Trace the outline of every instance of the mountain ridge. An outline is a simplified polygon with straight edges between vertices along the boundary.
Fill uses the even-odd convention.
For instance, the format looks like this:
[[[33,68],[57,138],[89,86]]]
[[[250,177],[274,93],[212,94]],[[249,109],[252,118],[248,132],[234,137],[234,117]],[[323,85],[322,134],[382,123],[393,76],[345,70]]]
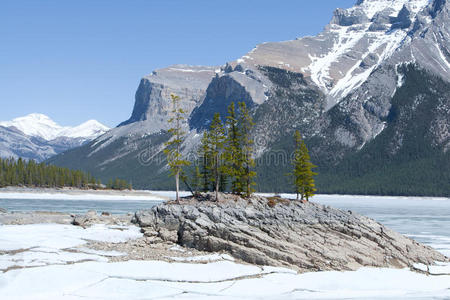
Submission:
[[[446,91],[450,76],[450,1],[436,0],[429,3],[425,0],[360,0],[353,8],[336,10],[331,21],[319,35],[290,41],[262,43],[242,57],[219,67],[189,66],[173,66],[156,71],[142,79],[137,92],[132,118],[83,148],[54,158],[51,162],[62,164],[81,163],[94,172],[97,165],[99,175],[117,174],[119,166],[133,165],[133,172],[122,172],[142,188],[168,188],[164,161],[140,162],[142,152],[149,158],[160,158],[168,119],[170,118],[170,93],[178,94],[184,101],[184,108],[189,116],[186,129],[189,133],[183,148],[185,156],[194,153],[201,133],[207,126],[217,110],[224,116],[224,109],[232,102],[244,100],[251,109],[256,125],[253,133],[256,147],[256,158],[263,158],[282,150],[286,158],[291,147],[289,138],[295,130],[300,130],[311,150],[312,157],[320,167],[319,188],[333,190],[324,181],[325,177],[335,180],[353,180],[351,176],[347,178],[338,178],[330,173],[352,155],[366,149],[370,143],[381,141],[386,130],[392,132],[389,143],[407,152],[402,141],[414,120],[405,117],[400,127],[393,117],[395,110],[423,118],[416,110],[421,103],[431,117],[419,130],[427,133],[427,139],[418,139],[416,143],[432,141],[432,147],[424,151],[437,151],[445,156],[448,152],[450,122],[442,112],[450,111],[450,96]],[[290,166],[286,162],[282,167],[270,165],[259,169],[258,186],[266,191],[273,191],[278,188],[289,189],[289,185],[278,171],[283,172]],[[420,81],[414,80],[419,88],[411,88],[412,93],[399,93],[409,97],[409,102],[396,96],[409,77],[415,78],[418,74],[432,86],[441,87],[442,91],[435,93]],[[407,156],[414,168],[420,154]],[[366,193],[384,193],[377,186]],[[437,168],[433,177],[446,179]],[[449,184],[444,182],[443,190],[450,190]],[[374,148],[384,154],[391,150]],[[424,155],[434,161],[430,152]],[[439,101],[440,106],[434,106],[433,101]],[[179,86],[181,78],[187,79]],[[392,173],[386,173],[387,178],[391,178]],[[413,147],[407,151],[419,151]],[[371,153],[369,157],[376,157],[376,153]],[[413,180],[406,185],[414,185]]]
[[[21,157],[25,159],[34,159],[40,162],[52,156],[65,151],[82,145],[87,142],[92,140],[105,133],[109,128],[95,120],[89,120],[77,126],[72,127],[68,126],[60,126],[44,114],[34,113],[25,116],[16,118],[10,121],[0,121],[0,157],[7,158],[11,157],[16,158]]]

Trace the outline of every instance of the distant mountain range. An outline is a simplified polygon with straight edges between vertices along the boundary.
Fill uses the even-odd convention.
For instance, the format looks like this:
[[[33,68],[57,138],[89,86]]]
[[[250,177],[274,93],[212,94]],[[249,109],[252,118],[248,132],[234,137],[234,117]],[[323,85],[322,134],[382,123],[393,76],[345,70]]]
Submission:
[[[5,158],[13,157],[16,158],[21,157],[27,159],[33,159],[37,161],[42,161],[62,152],[82,145],[94,139],[108,131],[109,128],[94,120],[90,120],[75,127],[64,127],[57,124],[46,115],[33,113],[26,116],[17,118],[10,121],[0,121],[0,157]]]
[[[256,125],[253,133],[255,138],[259,190],[268,192],[289,191],[292,186],[284,175],[291,167],[286,159],[293,150],[292,134],[299,129],[305,138],[313,159],[319,167],[318,186],[321,193],[337,193],[432,195],[450,195],[450,61],[450,0],[359,0],[353,8],[335,10],[331,21],[319,35],[289,41],[262,43],[240,58],[217,67],[175,65],[155,71],[142,79],[136,93],[136,100],[131,117],[116,128],[81,147],[69,151],[48,160],[53,163],[71,167],[80,167],[100,177],[118,176],[133,182],[133,186],[141,188],[173,188],[161,151],[167,138],[167,121],[171,116],[170,94],[175,93],[183,99],[183,107],[190,114],[186,126],[189,136],[184,146],[184,154],[194,153],[199,142],[200,133],[208,127],[214,113],[219,111],[223,117],[231,101],[244,101],[251,109]]]

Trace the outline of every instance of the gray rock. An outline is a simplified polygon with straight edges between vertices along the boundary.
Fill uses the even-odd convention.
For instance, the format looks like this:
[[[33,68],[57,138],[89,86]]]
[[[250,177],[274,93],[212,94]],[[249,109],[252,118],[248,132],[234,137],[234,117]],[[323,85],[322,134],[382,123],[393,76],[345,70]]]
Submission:
[[[72,224],[77,226],[86,227],[99,222],[97,217],[86,215],[75,215],[73,218]]]
[[[7,213],[7,210],[3,208],[0,208],[0,213]]]
[[[436,261],[447,261],[446,257],[440,253],[413,240],[393,231],[371,219],[352,212],[347,212],[313,203],[302,203],[279,198],[271,198],[272,205],[268,205],[269,199],[257,196],[245,200],[231,195],[223,195],[219,202],[201,201],[190,198],[182,200],[180,204],[162,204],[149,210],[136,212],[135,220],[152,240],[156,240],[156,232],[163,242],[173,242],[202,251],[209,251],[213,252],[224,251],[238,259],[254,264],[296,267],[301,271],[340,270],[355,270],[363,266],[400,268],[409,267],[416,263],[432,264]]]
[[[336,24],[342,26],[351,26],[351,25],[367,23],[369,20],[367,16],[362,9],[356,9],[350,12],[349,10],[341,9],[336,9],[334,12],[333,18],[331,22],[332,24]]]
[[[162,227],[159,229],[158,236],[164,241],[176,243],[178,239],[178,237],[177,232],[173,230],[169,230],[163,227]]]
[[[412,23],[411,18],[411,14],[407,7],[406,8],[406,4],[400,11],[397,17],[391,19],[391,23],[392,23],[391,29],[404,29],[410,27]]]
[[[118,126],[122,126],[140,121],[146,121],[147,125],[147,133],[151,131],[156,132],[167,127],[166,123],[170,116],[167,112],[172,108],[170,95],[173,93],[183,98],[181,104],[186,112],[190,114],[196,105],[204,99],[206,88],[214,76],[216,67],[177,65],[173,65],[167,68],[157,70],[142,79],[135,96],[136,99],[131,118]]]
[[[94,210],[89,210],[86,214],[86,216],[91,217],[95,217],[97,216],[97,212]]]
[[[5,210],[4,212],[0,212],[0,224],[5,225],[14,225],[37,224],[51,223],[56,224],[70,224],[74,220],[70,215],[65,213],[51,212],[8,212]]]

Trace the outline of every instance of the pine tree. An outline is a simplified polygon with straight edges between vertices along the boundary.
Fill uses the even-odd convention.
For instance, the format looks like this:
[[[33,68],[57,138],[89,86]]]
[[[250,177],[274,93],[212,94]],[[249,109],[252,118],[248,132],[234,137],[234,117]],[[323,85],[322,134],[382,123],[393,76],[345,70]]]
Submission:
[[[221,175],[224,171],[222,155],[223,155],[225,140],[225,131],[219,113],[216,113],[213,118],[211,123],[209,133],[208,131],[210,146],[211,162],[209,165],[211,176],[211,181],[214,185],[216,200],[218,199],[218,194],[220,185],[220,181]]]
[[[222,192],[226,192],[227,188],[228,181],[228,177],[226,173],[226,168],[225,163],[222,168],[223,171],[222,172],[220,175],[220,180],[219,191]]]
[[[200,168],[199,173],[200,171],[200,181],[201,181],[199,190],[206,192],[208,191],[211,185],[210,177],[210,173],[211,153],[210,136],[207,131],[205,131],[202,138],[198,153],[198,157]]]
[[[313,172],[312,169],[317,167],[311,163],[309,153],[305,143],[300,134],[299,131],[296,131],[294,136],[296,149],[295,148],[293,163],[293,173],[294,185],[297,196],[297,201],[301,195],[301,200],[306,199],[308,201],[310,197],[314,196],[314,193],[316,190],[313,176],[317,175],[317,173]]]
[[[0,159],[0,186],[18,186],[51,187],[62,187],[66,186],[81,187],[79,186],[88,187],[87,180],[94,177],[79,170],[72,170],[43,163],[38,164],[32,160],[25,160],[20,158],[17,160],[11,158],[9,159]]]
[[[180,97],[173,94],[171,94],[173,108],[172,112],[173,116],[169,120],[169,124],[173,125],[168,131],[173,137],[165,144],[167,148],[163,151],[166,154],[167,160],[171,173],[171,175],[175,177],[176,191],[176,200],[179,201],[179,187],[180,175],[182,172],[184,166],[188,166],[190,163],[182,158],[181,147],[185,139],[185,133],[182,129],[182,124],[185,119],[185,112],[180,106]]]
[[[302,142],[302,151],[304,155],[306,163],[307,175],[305,179],[304,186],[304,191],[306,200],[309,201],[309,197],[310,198],[314,196],[316,191],[315,185],[314,176],[319,175],[315,172],[313,172],[313,169],[318,167],[310,161],[310,158],[308,150],[303,140]]]
[[[246,106],[245,102],[240,102],[239,105],[239,134],[242,156],[242,167],[239,171],[240,175],[240,179],[242,182],[241,186],[244,188],[244,194],[249,198],[254,191],[253,186],[255,185],[254,178],[257,174],[252,169],[254,168],[255,164],[253,157],[253,140],[251,137],[251,131],[254,125],[253,120]]]
[[[193,172],[192,179],[193,177],[192,183],[192,187],[194,191],[194,195],[198,195],[200,191],[202,188],[202,175],[200,171],[200,169],[198,165],[196,165]]]
[[[240,195],[243,191],[242,181],[240,177],[241,172],[242,168],[242,151],[240,135],[238,123],[238,119],[236,114],[235,105],[233,101],[228,108],[228,115],[226,118],[226,125],[227,131],[225,151],[224,157],[225,161],[225,174],[230,178],[231,184],[231,189],[232,193]]]

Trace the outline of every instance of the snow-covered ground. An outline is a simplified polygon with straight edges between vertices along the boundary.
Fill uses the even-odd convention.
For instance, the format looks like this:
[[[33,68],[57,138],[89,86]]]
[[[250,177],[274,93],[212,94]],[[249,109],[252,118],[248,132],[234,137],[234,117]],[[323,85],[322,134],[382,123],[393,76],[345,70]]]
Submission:
[[[80,227],[70,225],[50,224],[34,224],[30,225],[6,225],[0,226],[0,252],[6,252],[0,256],[0,273],[15,268],[20,268],[72,263],[86,261],[97,261],[106,262],[108,257],[123,255],[122,253],[110,251],[98,251],[82,247],[88,241],[95,241],[115,243],[124,242],[138,238],[142,236],[138,228],[134,226],[115,226],[97,225],[84,229]],[[2,281],[0,278],[0,288]]]
[[[361,269],[355,272],[333,272],[311,273],[298,275],[286,269],[268,269],[222,261],[204,264],[172,263],[153,261],[130,261],[117,263],[90,262],[61,266],[51,266],[9,271],[0,278],[0,296],[4,299],[154,299],[244,299],[338,299],[361,298],[390,298],[395,299],[409,297],[416,298],[421,297],[425,298],[444,299],[450,296],[449,288],[450,276],[426,276],[406,270],[376,269]]]
[[[128,227],[97,225],[86,229],[69,225],[43,224],[35,225],[8,225],[0,226],[0,253],[10,252],[0,255],[0,299],[190,299],[330,299],[369,298],[426,298],[445,299],[450,297],[450,264],[443,264],[432,268],[433,273],[448,275],[428,276],[407,270],[364,268],[354,272],[323,272],[300,274],[288,269],[269,267],[262,267],[237,263],[229,255],[217,254],[184,258],[176,258],[179,246],[172,249],[175,262],[155,261],[138,261],[108,262],[110,258],[124,254],[110,251],[98,251],[86,248],[87,240],[117,243],[141,237],[138,227]],[[418,264],[418,268],[427,268]]]

